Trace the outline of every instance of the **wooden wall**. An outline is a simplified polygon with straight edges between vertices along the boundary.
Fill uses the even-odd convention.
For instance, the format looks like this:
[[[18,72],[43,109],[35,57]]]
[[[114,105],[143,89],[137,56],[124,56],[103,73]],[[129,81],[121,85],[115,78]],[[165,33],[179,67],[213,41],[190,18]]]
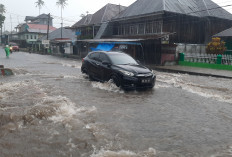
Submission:
[[[176,32],[176,34],[175,35],[170,37],[170,41],[173,43],[183,43],[200,44],[207,43],[211,40],[212,36],[222,31],[231,27],[232,27],[232,21],[227,20],[225,19],[221,19],[213,17],[205,17],[201,18],[187,15],[176,14],[172,13],[165,13],[163,17],[163,32]]]

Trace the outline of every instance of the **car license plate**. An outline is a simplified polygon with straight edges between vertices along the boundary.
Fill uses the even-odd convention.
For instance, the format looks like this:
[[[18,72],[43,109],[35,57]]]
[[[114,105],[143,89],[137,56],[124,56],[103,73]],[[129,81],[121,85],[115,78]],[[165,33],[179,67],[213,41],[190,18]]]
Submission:
[[[140,82],[145,83],[150,83],[152,81],[149,79],[142,79],[142,81]]]

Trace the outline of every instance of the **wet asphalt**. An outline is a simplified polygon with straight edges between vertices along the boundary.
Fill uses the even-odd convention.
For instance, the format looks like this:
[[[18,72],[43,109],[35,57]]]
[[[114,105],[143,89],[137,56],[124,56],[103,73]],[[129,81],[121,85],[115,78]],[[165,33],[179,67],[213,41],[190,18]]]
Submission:
[[[160,72],[156,71],[157,79],[155,88],[151,90],[126,92],[116,87],[111,82],[101,83],[93,81],[89,81],[88,77],[82,74],[80,70],[81,64],[81,60],[77,60],[51,56],[16,52],[11,55],[8,60],[5,56],[3,50],[0,50],[0,64],[12,69],[15,75],[8,77],[0,77],[0,152],[4,157],[13,156],[20,156],[27,157],[32,156],[39,157],[64,156],[103,157],[127,156],[132,157],[137,156],[146,157],[159,156],[163,157],[170,156],[232,156],[232,118],[231,114],[232,110],[232,92],[231,79],[197,76],[192,75]]]

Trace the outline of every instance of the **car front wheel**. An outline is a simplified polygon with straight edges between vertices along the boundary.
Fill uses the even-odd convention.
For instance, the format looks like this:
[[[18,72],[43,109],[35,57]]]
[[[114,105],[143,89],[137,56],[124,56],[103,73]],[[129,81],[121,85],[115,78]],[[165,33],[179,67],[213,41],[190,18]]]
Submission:
[[[116,75],[112,75],[111,78],[111,79],[116,86],[119,87],[121,86],[121,82],[120,78]]]
[[[82,73],[86,74],[90,80],[93,80],[93,78],[89,73],[87,69],[88,68],[83,68],[82,71]]]

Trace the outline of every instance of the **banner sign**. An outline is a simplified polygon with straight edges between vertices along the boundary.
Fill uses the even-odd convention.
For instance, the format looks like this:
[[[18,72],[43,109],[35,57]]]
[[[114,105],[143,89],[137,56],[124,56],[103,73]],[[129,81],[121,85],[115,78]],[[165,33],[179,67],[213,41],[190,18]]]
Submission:
[[[44,45],[48,45],[50,41],[51,40],[42,40],[42,44]]]

